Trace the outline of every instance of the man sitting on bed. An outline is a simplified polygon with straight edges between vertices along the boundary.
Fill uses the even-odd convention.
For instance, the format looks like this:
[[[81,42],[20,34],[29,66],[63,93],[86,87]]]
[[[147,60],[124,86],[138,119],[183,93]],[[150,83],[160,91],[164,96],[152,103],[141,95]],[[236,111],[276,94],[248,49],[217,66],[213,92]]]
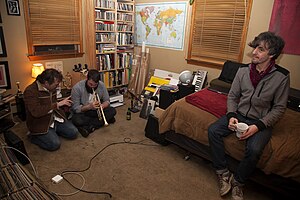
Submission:
[[[248,45],[253,48],[251,64],[240,67],[233,81],[227,100],[227,114],[211,125],[208,130],[209,143],[211,149],[213,164],[217,174],[219,183],[219,191],[221,196],[226,195],[232,188],[232,198],[235,200],[243,200],[243,194],[242,188],[249,177],[254,170],[264,149],[265,145],[269,142],[272,134],[272,128],[277,121],[283,116],[286,108],[289,91],[289,86],[290,82],[289,71],[275,64],[275,60],[280,54],[284,46],[283,39],[270,32],[263,32],[256,37],[253,41]],[[235,132],[237,122],[243,122],[249,125],[248,130],[241,136],[239,140],[245,140],[246,144],[244,157],[240,162],[237,169],[233,175],[227,168],[223,138]]]

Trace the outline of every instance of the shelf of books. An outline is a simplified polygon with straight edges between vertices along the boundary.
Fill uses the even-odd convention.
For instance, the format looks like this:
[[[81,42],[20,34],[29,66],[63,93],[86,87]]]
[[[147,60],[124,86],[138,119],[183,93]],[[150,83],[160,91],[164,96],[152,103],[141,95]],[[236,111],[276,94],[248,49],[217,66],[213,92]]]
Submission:
[[[101,77],[108,89],[124,86],[128,85],[132,64],[134,48],[133,38],[134,36],[134,0],[95,0],[95,30],[96,38],[96,67],[101,73]]]
[[[32,175],[19,164],[14,154],[13,155],[13,150],[0,141],[0,168],[1,166],[0,175],[0,199],[29,199],[55,199],[59,197],[47,191],[45,187],[38,182],[36,180]]]

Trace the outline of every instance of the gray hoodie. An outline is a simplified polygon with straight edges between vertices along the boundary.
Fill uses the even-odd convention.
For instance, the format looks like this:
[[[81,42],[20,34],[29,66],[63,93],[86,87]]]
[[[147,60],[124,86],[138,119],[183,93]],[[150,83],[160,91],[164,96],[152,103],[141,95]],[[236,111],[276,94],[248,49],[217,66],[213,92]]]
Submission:
[[[257,119],[257,122],[253,123],[258,127],[259,130],[263,130],[267,127],[271,127],[281,118],[285,111],[287,103],[289,92],[290,82],[289,71],[277,65],[272,68],[269,74],[262,78],[258,84],[256,88],[254,88],[251,82],[250,77],[250,64],[248,65],[244,65],[240,67],[235,77],[228,95],[227,102],[227,116],[229,120],[232,117],[236,117],[236,113],[238,112],[244,116],[253,119]]]

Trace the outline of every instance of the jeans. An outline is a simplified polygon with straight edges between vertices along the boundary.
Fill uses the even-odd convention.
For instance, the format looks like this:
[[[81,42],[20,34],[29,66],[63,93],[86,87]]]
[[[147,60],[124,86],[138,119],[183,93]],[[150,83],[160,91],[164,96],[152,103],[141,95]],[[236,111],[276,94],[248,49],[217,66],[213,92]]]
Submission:
[[[242,184],[244,184],[251,174],[254,171],[262,153],[263,153],[264,148],[270,140],[272,133],[272,129],[270,127],[258,132],[257,133],[246,139],[245,151],[243,159],[240,162],[238,166],[234,175],[235,180]],[[235,132],[228,129],[228,120],[226,116],[224,116],[208,127],[208,135],[212,158],[214,168],[218,171],[227,170],[227,164],[224,145],[223,138]],[[247,123],[249,125],[253,124],[257,120],[250,119],[238,114],[237,119],[241,122]]]
[[[36,135],[30,135],[30,138],[31,142],[37,145],[43,149],[50,151],[52,151],[56,150],[60,148],[61,142],[59,138],[59,136],[61,136],[68,139],[73,139],[77,138],[78,130],[71,122],[67,120],[63,123],[62,123],[55,121],[54,124],[54,128],[49,128],[49,130],[46,134]]]
[[[86,129],[90,129],[88,128],[91,127],[97,129],[103,126],[104,125],[104,121],[103,119],[101,120],[98,119],[98,115],[96,110],[90,110],[85,112],[79,113],[74,113],[72,117],[72,121],[75,126],[78,127],[82,127]],[[112,119],[113,119],[116,114],[116,109],[113,107],[108,107],[104,109],[103,110],[104,114],[107,121],[108,122]]]

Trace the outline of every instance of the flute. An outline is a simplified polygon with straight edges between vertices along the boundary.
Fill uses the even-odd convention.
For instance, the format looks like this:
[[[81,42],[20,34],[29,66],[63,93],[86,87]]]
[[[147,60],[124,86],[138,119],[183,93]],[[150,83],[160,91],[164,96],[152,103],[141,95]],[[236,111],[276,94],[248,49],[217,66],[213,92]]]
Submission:
[[[108,123],[105,116],[103,109],[101,105],[101,102],[99,96],[95,91],[93,88],[93,93],[94,97],[96,100],[97,101],[100,103],[100,108],[97,108],[97,112],[99,121],[103,120],[102,119],[102,117],[103,115],[104,125],[107,126],[108,126]],[[102,116],[101,115],[102,112]]]

